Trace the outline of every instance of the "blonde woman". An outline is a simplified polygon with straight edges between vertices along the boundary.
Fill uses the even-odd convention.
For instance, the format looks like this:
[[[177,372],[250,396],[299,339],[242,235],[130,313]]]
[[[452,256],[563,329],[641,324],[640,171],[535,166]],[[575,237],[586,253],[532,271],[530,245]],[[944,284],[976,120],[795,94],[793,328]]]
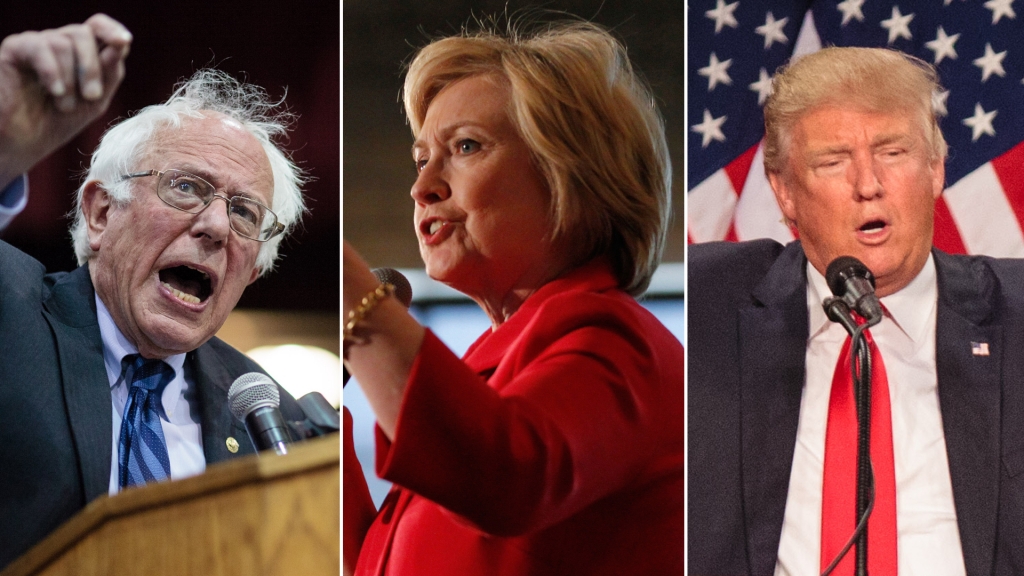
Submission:
[[[351,245],[344,248],[345,353],[347,367],[359,381],[378,419],[377,473],[395,485],[379,511],[374,509],[348,444],[345,475],[345,569],[360,574],[556,575],[681,574],[683,569],[683,350],[678,340],[635,300],[646,288],[659,261],[670,212],[670,167],[662,122],[650,94],[632,70],[623,46],[602,28],[575,22],[531,34],[479,32],[435,41],[418,52],[407,73],[403,100],[415,140],[414,226],[428,275],[469,295],[488,315],[493,325],[460,360],[403,308],[372,274]]]

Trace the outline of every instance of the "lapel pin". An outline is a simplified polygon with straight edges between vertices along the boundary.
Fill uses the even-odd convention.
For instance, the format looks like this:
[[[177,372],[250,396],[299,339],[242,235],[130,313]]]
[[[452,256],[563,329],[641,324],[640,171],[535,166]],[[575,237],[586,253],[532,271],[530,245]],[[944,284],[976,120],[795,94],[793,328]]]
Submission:
[[[229,452],[233,453],[237,453],[239,449],[239,444],[236,439],[232,437],[228,437],[226,440],[226,445]]]
[[[971,348],[973,356],[990,356],[989,348],[989,344],[986,342],[971,342]]]

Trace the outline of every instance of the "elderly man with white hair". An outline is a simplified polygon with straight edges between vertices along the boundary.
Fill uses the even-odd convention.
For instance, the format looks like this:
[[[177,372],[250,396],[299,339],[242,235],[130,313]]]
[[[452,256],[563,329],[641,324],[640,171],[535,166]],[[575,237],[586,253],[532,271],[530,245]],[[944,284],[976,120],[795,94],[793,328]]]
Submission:
[[[47,274],[39,262],[0,240],[0,412],[0,569],[98,496],[138,484],[199,474],[207,464],[254,452],[242,425],[233,419],[227,401],[228,386],[238,376],[261,368],[214,336],[249,284],[272,268],[280,242],[305,210],[300,189],[304,176],[273,139],[285,133],[290,116],[259,87],[244,84],[217,70],[202,70],[179,86],[167,102],[146,108],[109,129],[96,150],[78,194],[72,236],[80,267],[69,273]],[[0,205],[15,213],[26,197],[25,171],[103,112],[122,78],[131,35],[116,21],[98,14],[83,24],[10,36],[0,47]],[[297,403],[282,389],[282,412],[287,419],[301,419]]]

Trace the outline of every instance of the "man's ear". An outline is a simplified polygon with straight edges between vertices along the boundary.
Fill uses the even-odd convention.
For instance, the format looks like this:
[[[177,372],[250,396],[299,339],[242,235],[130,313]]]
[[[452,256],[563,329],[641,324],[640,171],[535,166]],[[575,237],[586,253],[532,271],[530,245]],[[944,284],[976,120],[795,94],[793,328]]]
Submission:
[[[260,269],[258,266],[253,268],[250,279],[247,285],[251,285],[260,275]]]
[[[85,219],[88,235],[90,248],[94,251],[98,251],[101,245],[103,233],[107,227],[108,215],[111,203],[110,196],[98,181],[93,180],[86,183],[83,189],[82,204],[81,208]]]
[[[786,219],[788,224],[793,225],[796,221],[796,212],[791,190],[782,174],[778,172],[769,172],[767,176],[781,211]]]

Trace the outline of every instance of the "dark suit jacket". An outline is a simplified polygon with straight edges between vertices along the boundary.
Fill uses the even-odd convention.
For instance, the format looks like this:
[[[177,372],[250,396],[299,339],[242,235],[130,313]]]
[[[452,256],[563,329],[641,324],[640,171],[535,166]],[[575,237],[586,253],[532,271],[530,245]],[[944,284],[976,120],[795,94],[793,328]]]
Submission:
[[[0,570],[97,497],[108,493],[111,465],[112,415],[111,394],[102,356],[102,342],[97,319],[93,289],[87,265],[72,272],[46,275],[42,264],[0,240]],[[255,452],[243,425],[232,418],[227,401],[227,391],[234,378],[248,372],[262,371],[259,366],[215,337],[187,356],[185,367],[194,379],[206,461],[212,463]],[[287,419],[300,419],[301,412],[294,400],[282,389],[282,411]],[[225,441],[231,435],[241,446],[237,454],[229,453]]]
[[[677,338],[627,294],[617,289],[611,269],[598,261],[551,282],[534,293],[506,323],[477,340],[461,361],[429,333],[418,355],[405,392],[393,444],[378,433],[377,473],[396,483],[363,542],[356,575],[560,576],[609,575],[680,576],[683,571],[683,411],[683,349]]]
[[[797,430],[808,333],[805,258],[799,241],[785,247],[766,240],[741,243],[715,243],[690,246],[688,267],[689,445],[689,570],[691,574],[772,575],[780,539]],[[962,548],[968,575],[1010,575],[1024,572],[1024,261],[951,255],[933,250],[937,272],[938,294],[936,357],[939,398]],[[971,342],[988,342],[990,356],[972,355]]]

